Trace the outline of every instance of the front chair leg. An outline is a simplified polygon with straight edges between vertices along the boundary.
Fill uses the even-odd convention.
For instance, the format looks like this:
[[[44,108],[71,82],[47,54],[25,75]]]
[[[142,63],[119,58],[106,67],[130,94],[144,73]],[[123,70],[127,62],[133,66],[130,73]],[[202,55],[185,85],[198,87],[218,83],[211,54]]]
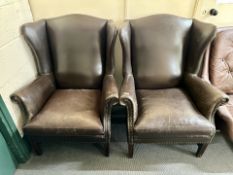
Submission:
[[[106,158],[107,157],[109,157],[110,151],[110,143],[108,142],[107,141],[104,145],[104,150]]]
[[[133,158],[134,146],[134,144],[132,143],[128,143],[128,154],[129,158]]]
[[[201,157],[205,151],[207,147],[209,144],[207,143],[203,144],[198,144],[198,149],[196,153],[196,157]]]
[[[34,152],[35,152],[35,154],[39,156],[43,154],[43,152],[41,148],[39,143],[35,141],[30,141],[30,143]]]

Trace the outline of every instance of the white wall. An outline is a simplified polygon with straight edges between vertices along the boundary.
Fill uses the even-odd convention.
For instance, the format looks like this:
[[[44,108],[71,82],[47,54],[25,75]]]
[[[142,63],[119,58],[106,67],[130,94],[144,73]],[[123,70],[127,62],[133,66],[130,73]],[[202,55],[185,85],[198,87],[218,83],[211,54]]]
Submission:
[[[9,110],[12,117],[18,129],[21,130],[23,123],[23,117],[17,105],[12,103],[9,97],[14,91],[22,87],[26,84],[30,82],[35,79],[36,73],[34,62],[30,51],[23,40],[20,34],[20,26],[25,23],[32,21],[32,17],[29,6],[27,0],[0,0],[0,93]]]

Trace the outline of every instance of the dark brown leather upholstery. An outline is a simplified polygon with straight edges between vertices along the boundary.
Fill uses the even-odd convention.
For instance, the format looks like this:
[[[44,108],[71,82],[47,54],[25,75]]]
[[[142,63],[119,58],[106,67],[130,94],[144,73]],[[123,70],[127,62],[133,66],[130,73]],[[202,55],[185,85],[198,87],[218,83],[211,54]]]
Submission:
[[[91,18],[87,21],[85,16],[80,16],[78,20],[76,15],[71,15],[68,20],[64,18],[59,18],[51,19],[47,21],[47,29],[51,48],[51,52],[53,65],[53,70],[56,80],[57,86],[61,88],[100,88],[104,72],[103,67],[105,61],[106,49],[105,51],[106,35],[106,20],[96,20],[95,18]]]
[[[213,116],[218,106],[227,102],[228,98],[224,93],[202,80],[197,76],[201,66],[203,54],[207,46],[214,38],[216,29],[213,25],[200,22],[194,19],[188,19],[170,15],[155,15],[139,19],[131,20],[125,23],[120,32],[120,36],[123,52],[123,73],[124,79],[122,83],[120,94],[120,102],[127,107],[128,115],[128,136],[129,156],[133,156],[133,146],[135,142],[179,143],[198,143],[199,145],[197,156],[201,156],[212,139],[215,134],[215,127],[213,123]]]
[[[28,122],[24,128],[24,133],[32,141],[39,137],[50,136],[58,137],[65,136],[77,137],[77,138],[85,141],[104,142],[106,146],[106,153],[108,156],[109,150],[109,144],[111,135],[110,120],[111,110],[112,106],[118,102],[118,91],[114,76],[114,63],[113,52],[117,31],[111,21],[83,15],[69,15],[60,17],[26,24],[22,27],[22,33],[30,47],[34,55],[36,64],[38,71],[38,78],[29,85],[13,94],[11,98],[19,104],[23,112],[29,117]]]
[[[175,142],[176,137],[181,138],[189,138],[190,136],[202,139],[210,139],[215,133],[215,126],[211,123],[202,115],[191,101],[192,101],[188,95],[185,91],[179,88],[168,88],[170,89],[150,90],[137,90],[138,104],[140,107],[139,114],[140,118],[136,121],[134,129],[135,137],[146,139],[161,138],[161,141],[165,136],[170,137],[169,141]]]
[[[55,87],[53,79],[51,75],[41,75],[34,81],[30,84],[19,91],[18,90],[17,95],[13,95],[12,98],[13,100],[18,102],[25,115],[27,115],[30,121],[41,109],[44,104],[53,93],[55,91]]]
[[[183,67],[184,61],[183,57],[186,55],[185,51],[187,50],[188,44],[187,44],[189,37],[190,27],[192,24],[192,20],[179,18],[174,21],[174,17],[160,16],[151,16],[141,20],[134,20],[130,21],[131,29],[131,46],[132,54],[131,58],[133,74],[134,75],[136,88],[144,89],[144,88],[148,89],[149,88],[153,89],[160,88],[167,88],[177,86],[181,80],[181,76],[183,72]],[[166,25],[166,27],[162,26]]]
[[[44,106],[40,111],[30,122],[25,125],[24,130],[25,135],[67,135],[71,136],[84,135],[104,135],[103,126],[100,119],[100,105],[101,94],[100,90],[75,90],[71,89],[61,90],[57,89],[52,95]]]
[[[209,46],[205,54],[205,60],[203,69],[202,74],[202,78],[212,84],[226,93],[230,96],[230,100],[226,105],[219,108],[217,112],[217,117],[216,124],[226,135],[233,142],[233,117],[232,102],[233,84],[232,73],[233,63],[232,58],[233,60],[233,27],[225,27],[223,28],[219,28],[217,34],[216,38],[214,40]]]

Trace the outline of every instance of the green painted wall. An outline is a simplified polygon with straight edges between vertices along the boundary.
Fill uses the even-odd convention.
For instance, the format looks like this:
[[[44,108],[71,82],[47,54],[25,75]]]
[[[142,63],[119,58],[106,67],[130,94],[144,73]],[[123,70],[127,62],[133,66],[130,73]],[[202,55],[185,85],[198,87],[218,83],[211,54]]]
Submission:
[[[10,151],[2,134],[1,132],[0,134],[0,175],[13,175],[16,168],[16,164]]]
[[[0,129],[1,133],[4,137],[6,142],[14,157],[18,164],[19,163],[23,163],[27,161],[30,156],[30,151],[27,144],[26,143],[21,137],[16,127],[8,110],[0,94]]]

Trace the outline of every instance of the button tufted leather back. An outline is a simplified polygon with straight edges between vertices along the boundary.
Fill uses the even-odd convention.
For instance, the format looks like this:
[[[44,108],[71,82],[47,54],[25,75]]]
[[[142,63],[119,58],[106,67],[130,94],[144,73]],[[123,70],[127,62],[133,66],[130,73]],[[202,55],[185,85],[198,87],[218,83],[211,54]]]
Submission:
[[[233,93],[233,28],[229,28],[224,30],[218,32],[218,33],[215,39],[212,43],[211,47],[209,63],[210,79],[211,83],[226,93]]]

